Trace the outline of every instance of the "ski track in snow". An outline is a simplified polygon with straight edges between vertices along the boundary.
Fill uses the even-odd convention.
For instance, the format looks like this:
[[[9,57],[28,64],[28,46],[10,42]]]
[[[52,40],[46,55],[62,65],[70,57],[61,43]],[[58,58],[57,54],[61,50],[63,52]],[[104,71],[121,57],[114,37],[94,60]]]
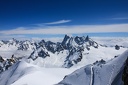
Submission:
[[[91,76],[90,85],[93,85],[94,76],[93,65],[91,65]]]

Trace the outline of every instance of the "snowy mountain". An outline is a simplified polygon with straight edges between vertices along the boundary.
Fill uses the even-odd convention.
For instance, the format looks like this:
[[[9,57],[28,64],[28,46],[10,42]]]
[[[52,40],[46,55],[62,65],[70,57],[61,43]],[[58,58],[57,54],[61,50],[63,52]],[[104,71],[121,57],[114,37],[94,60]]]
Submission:
[[[63,80],[58,84],[56,85],[124,85],[123,81],[122,80],[123,75],[124,67],[128,65],[128,50],[126,51],[122,54],[119,56],[114,58],[114,59],[107,61],[107,62],[103,60],[95,62],[96,63],[90,64],[79,69],[72,73],[72,74],[65,76]],[[128,82],[128,79],[127,80]]]
[[[110,46],[109,47],[103,44],[100,44],[93,40],[87,36],[86,37],[82,36],[83,37],[77,37],[79,36],[74,37],[66,35],[65,36],[61,43],[60,41],[56,43],[49,41],[41,40],[40,42],[36,42],[27,40],[23,41],[19,41],[15,39],[13,39],[9,41],[1,41],[1,45],[0,49],[1,53],[1,56],[5,58],[11,58],[12,55],[15,55],[15,57],[20,58],[22,57],[31,58],[34,60],[38,57],[47,58],[47,57],[58,56],[64,57],[62,61],[60,61],[64,63],[60,65],[67,68],[74,66],[72,65],[78,64],[82,59],[83,61],[83,57],[88,55],[93,50],[97,51],[97,52],[101,50],[99,49],[104,49],[109,50]],[[110,47],[112,47],[114,51],[121,49],[119,48],[123,49],[121,53],[128,47],[117,46],[119,45],[114,45]],[[114,56],[118,55],[116,54],[112,55]],[[116,50],[114,49],[115,47],[116,49]],[[6,53],[6,57],[5,55]]]
[[[106,81],[108,85],[113,82],[115,83],[116,77],[119,70],[123,66],[125,65],[122,63],[126,61],[125,57],[119,60],[123,61],[119,63],[114,62],[118,61],[120,57],[121,56],[125,56],[124,54],[127,54],[127,51],[123,54],[122,53],[126,50],[128,49],[128,47],[126,43],[128,42],[128,39],[121,39],[123,40],[115,39],[104,39],[91,38],[88,36],[84,36],[80,37],[78,36],[72,37],[74,36],[65,35],[64,39],[61,41],[55,42],[43,40],[39,41],[40,42],[27,40],[23,41],[19,41],[15,39],[14,39],[7,41],[0,41],[0,73],[0,83],[3,85],[51,85],[56,84],[60,82],[59,84],[67,83],[66,84],[70,83],[72,85],[83,85],[84,83],[80,84],[76,83],[76,84],[71,83],[76,79],[82,78],[86,78],[87,80],[80,79],[80,82],[93,82],[88,85],[92,85],[92,83],[95,83],[94,85],[101,85],[98,83],[102,83]],[[112,81],[108,81],[108,77],[104,77],[105,79],[102,78],[104,74],[108,73],[110,76],[109,72],[115,72],[115,74],[112,73],[112,77],[110,80]],[[70,80],[70,75],[72,76],[74,80]],[[96,75],[95,78],[92,79],[93,75]],[[68,76],[64,78],[64,76],[69,75],[67,74],[71,74]],[[115,67],[119,64],[118,68]],[[114,69],[115,71],[110,71]],[[5,77],[6,75],[6,78],[2,78]],[[44,81],[40,80],[43,79]],[[74,73],[77,72],[77,74]],[[87,71],[84,70],[86,69]],[[77,76],[78,78],[75,77]],[[51,82],[48,81],[50,80]]]

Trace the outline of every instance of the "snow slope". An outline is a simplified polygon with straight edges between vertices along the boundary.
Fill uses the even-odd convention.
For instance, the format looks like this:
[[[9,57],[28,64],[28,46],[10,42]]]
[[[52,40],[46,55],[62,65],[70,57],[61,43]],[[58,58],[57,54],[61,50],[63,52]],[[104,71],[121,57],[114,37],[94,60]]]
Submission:
[[[75,70],[76,69],[72,69],[56,68],[42,68],[36,65],[34,65],[25,61],[18,61],[18,62],[13,65],[13,66],[8,69],[10,70],[7,70],[1,74],[0,75],[0,84],[3,85],[52,85],[57,83],[62,80],[63,77],[68,74]]]
[[[124,52],[124,53],[117,57],[113,59],[106,62],[96,62],[98,63],[88,65],[77,70],[71,74],[65,77],[58,85],[112,85],[112,84],[112,83],[120,71],[123,71],[124,66],[126,61],[128,57],[128,50]],[[113,85],[123,85],[123,83],[120,79],[120,81],[116,81],[119,83],[113,84]]]

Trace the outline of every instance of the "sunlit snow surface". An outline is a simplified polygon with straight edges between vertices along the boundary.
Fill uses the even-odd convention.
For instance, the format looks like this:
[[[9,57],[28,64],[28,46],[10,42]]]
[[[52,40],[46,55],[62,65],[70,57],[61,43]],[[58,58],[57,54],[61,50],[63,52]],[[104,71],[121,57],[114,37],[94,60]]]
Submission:
[[[59,54],[55,53],[56,54],[50,53],[51,56],[44,59],[42,58],[38,58],[37,60],[33,61],[31,59],[25,60],[27,59],[21,59],[23,60],[19,61],[16,63],[6,71],[1,74],[0,75],[0,85],[52,85],[56,84],[62,80],[65,76],[82,67],[95,62],[95,61],[103,59],[107,61],[110,60],[116,56],[121,54],[126,50],[128,49],[128,38],[94,38],[92,39],[98,43],[99,44],[106,45],[109,47],[101,47],[101,45],[98,49],[91,47],[90,49],[92,50],[85,50],[83,53],[83,59],[77,64],[70,68],[63,68],[62,66],[66,57],[67,52],[65,50],[64,52]],[[31,50],[25,51],[17,51],[15,47],[15,46],[12,45],[11,47],[4,46],[0,48],[0,55],[6,59],[6,58],[10,58],[12,54],[14,54],[18,57],[22,57],[29,56],[32,51]],[[114,46],[117,45],[123,46],[126,48],[120,48],[120,50],[115,50]]]
[[[72,72],[73,71],[75,70],[71,68],[72,69],[56,68],[46,68],[40,67],[36,65],[34,65],[30,63],[24,62],[26,61],[20,61],[22,62],[18,62],[12,66],[9,70],[5,71],[4,73],[0,75],[0,84],[3,85],[52,85],[57,83],[62,80],[63,77],[68,74]]]
[[[104,63],[103,62],[103,61],[98,63],[87,65],[77,70],[71,74],[67,76],[58,84],[56,85],[124,85],[122,79],[122,75],[125,64],[128,58],[128,50],[124,52],[124,53],[117,57]]]

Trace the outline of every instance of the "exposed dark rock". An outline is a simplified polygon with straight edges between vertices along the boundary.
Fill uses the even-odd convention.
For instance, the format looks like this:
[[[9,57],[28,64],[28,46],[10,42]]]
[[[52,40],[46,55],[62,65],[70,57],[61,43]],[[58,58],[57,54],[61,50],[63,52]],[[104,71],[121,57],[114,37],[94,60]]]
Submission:
[[[121,49],[120,48],[120,46],[116,45],[115,48],[117,50]]]
[[[38,57],[39,56],[43,58],[48,57],[46,56],[50,57],[50,55],[48,54],[49,53],[42,50],[38,53]]]
[[[75,40],[75,41],[78,45],[82,45],[84,42],[84,37],[80,37],[76,36],[74,40]]]
[[[54,53],[56,52],[56,43],[49,41],[48,40],[45,44],[46,49],[51,52]]]
[[[122,79],[124,83],[124,85],[128,85],[128,59],[127,57],[126,65],[125,65],[122,77]]]

